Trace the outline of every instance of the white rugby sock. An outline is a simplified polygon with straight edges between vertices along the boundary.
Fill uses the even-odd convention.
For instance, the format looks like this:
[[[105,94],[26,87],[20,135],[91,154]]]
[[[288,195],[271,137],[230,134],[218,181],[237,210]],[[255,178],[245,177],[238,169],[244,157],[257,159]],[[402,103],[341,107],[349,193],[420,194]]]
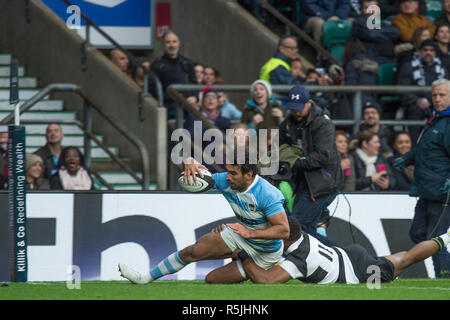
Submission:
[[[153,281],[161,277],[166,275],[175,273],[179,271],[185,267],[188,263],[186,263],[179,258],[178,252],[176,252],[170,255],[162,261],[155,267],[151,269],[150,274],[151,281]]]

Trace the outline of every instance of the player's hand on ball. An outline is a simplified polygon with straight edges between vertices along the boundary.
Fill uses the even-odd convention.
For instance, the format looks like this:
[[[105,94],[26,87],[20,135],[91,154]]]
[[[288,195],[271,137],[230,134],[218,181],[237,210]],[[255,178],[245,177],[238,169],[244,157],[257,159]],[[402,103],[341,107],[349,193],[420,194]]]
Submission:
[[[196,177],[196,173],[197,173],[203,178],[204,176],[200,169],[200,168],[206,170],[208,169],[203,165],[198,162],[194,159],[194,158],[190,157],[184,160],[184,181],[190,184],[190,180],[189,176],[192,176],[193,180],[193,184],[197,182]]]

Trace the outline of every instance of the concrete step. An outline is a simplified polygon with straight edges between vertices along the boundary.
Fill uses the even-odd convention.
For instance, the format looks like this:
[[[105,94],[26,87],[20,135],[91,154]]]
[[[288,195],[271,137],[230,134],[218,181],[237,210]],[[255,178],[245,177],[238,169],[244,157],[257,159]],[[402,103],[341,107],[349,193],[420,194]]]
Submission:
[[[99,147],[93,147],[92,149],[91,147],[92,153],[92,158],[108,158],[109,156],[104,150]],[[26,152],[30,152],[32,153],[41,147],[42,146],[26,146]],[[118,147],[108,147],[109,150],[116,155],[118,155]],[[79,147],[79,149],[84,155],[84,149],[83,147]]]
[[[10,65],[0,65],[0,77],[9,77],[10,75]],[[25,73],[25,69],[24,66],[19,66],[18,71],[18,75],[19,77],[23,77]]]
[[[42,100],[37,103],[28,110],[31,111],[62,111],[63,109],[63,101],[61,100]],[[9,104],[9,100],[0,100],[0,111],[8,111],[12,112],[14,110],[14,106],[13,106]],[[21,100],[22,105],[26,100]]]
[[[91,167],[95,172],[104,171],[117,171],[119,172],[123,170],[117,163],[110,158],[95,158],[91,163]],[[131,162],[129,158],[120,158],[120,160],[130,167],[131,166]]]
[[[32,120],[52,122],[53,121],[76,121],[76,111],[27,111],[20,116],[20,120],[27,120],[32,121]],[[4,118],[10,114],[10,112],[4,111],[0,111],[0,120]]]
[[[63,146],[73,146],[80,147],[84,145],[84,137],[83,135],[75,134],[65,134],[62,142]],[[42,146],[46,144],[46,139],[45,135],[39,134],[26,134],[26,146]],[[101,135],[95,135],[98,140],[103,141],[103,136]],[[91,141],[91,145],[94,146],[98,146],[94,143],[96,142]]]
[[[0,54],[0,65],[10,65],[11,63],[12,58],[11,54]]]
[[[47,126],[47,124],[25,124],[24,123],[25,127],[26,134],[45,134]],[[65,124],[61,124],[62,130],[65,135],[70,134],[83,134],[83,132],[77,125]]]
[[[25,100],[29,99],[42,90],[43,89],[33,88],[25,88],[23,89],[19,89],[19,99],[21,100]],[[0,88],[0,100],[9,100],[10,96],[9,88]],[[49,99],[48,95],[43,99]],[[1,71],[1,66],[0,69]]]
[[[106,181],[111,184],[136,184],[136,183],[135,179],[128,174],[129,173],[121,172],[98,172],[99,175]],[[136,173],[136,174],[139,178],[142,177],[142,173]]]
[[[19,88],[36,88],[37,86],[37,79],[34,77],[19,77]],[[10,84],[10,78],[8,77],[0,77],[0,88],[9,88]]]

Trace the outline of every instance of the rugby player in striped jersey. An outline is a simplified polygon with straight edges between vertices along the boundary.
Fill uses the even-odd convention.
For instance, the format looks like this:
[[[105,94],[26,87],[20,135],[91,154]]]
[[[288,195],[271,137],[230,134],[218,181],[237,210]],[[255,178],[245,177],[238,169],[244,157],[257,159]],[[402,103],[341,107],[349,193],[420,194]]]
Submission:
[[[394,280],[407,268],[413,264],[424,260],[440,250],[446,250],[450,240],[450,227],[446,233],[432,239],[420,242],[408,251],[404,251],[383,257],[372,257],[362,246],[354,244],[340,248],[326,246],[313,237],[302,231],[299,222],[294,218],[288,217],[290,232],[290,237],[283,241],[286,249],[284,254],[285,258],[282,262],[274,266],[268,270],[260,268],[244,250],[236,254],[242,264],[247,275],[255,283],[284,283],[291,279],[298,279],[302,281],[321,284],[338,283],[354,284],[359,283],[366,283],[372,279],[377,267],[380,282],[388,282]]]
[[[226,164],[226,172],[213,174],[215,188],[221,191],[233,210],[237,221],[224,227],[221,232],[211,232],[200,238],[196,243],[181,250],[173,253],[151,269],[148,274],[142,274],[134,270],[125,263],[119,263],[119,269],[121,276],[136,284],[146,284],[166,275],[176,273],[190,263],[205,260],[230,258],[235,250],[244,249],[258,266],[264,269],[268,269],[281,260],[283,249],[283,239],[289,236],[289,227],[286,214],[283,206],[284,198],[279,190],[257,174],[258,170],[257,164],[251,164],[248,150],[245,151],[245,164]],[[217,270],[213,280],[223,283],[234,283],[244,281],[247,277],[239,260],[235,260]],[[198,172],[202,176],[199,168],[207,169],[192,158],[187,158],[185,162],[185,177],[188,178],[191,174],[195,182],[195,173]],[[211,282],[207,274],[206,281]],[[235,154],[234,159],[239,159]]]

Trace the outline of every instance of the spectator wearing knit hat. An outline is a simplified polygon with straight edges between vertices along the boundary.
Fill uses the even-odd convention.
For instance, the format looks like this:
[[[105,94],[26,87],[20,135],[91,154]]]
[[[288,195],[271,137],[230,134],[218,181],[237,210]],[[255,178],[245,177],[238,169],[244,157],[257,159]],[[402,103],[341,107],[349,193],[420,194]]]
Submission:
[[[251,97],[246,104],[242,115],[241,122],[248,124],[249,128],[258,129],[264,128],[265,129],[271,128],[279,125],[283,120],[286,114],[286,111],[279,101],[272,97],[272,89],[270,84],[263,80],[257,80],[252,83],[250,90]]]
[[[49,180],[44,177],[44,163],[42,158],[38,155],[30,153],[26,153],[26,171],[27,187],[26,185],[27,190],[50,190],[50,185]]]

